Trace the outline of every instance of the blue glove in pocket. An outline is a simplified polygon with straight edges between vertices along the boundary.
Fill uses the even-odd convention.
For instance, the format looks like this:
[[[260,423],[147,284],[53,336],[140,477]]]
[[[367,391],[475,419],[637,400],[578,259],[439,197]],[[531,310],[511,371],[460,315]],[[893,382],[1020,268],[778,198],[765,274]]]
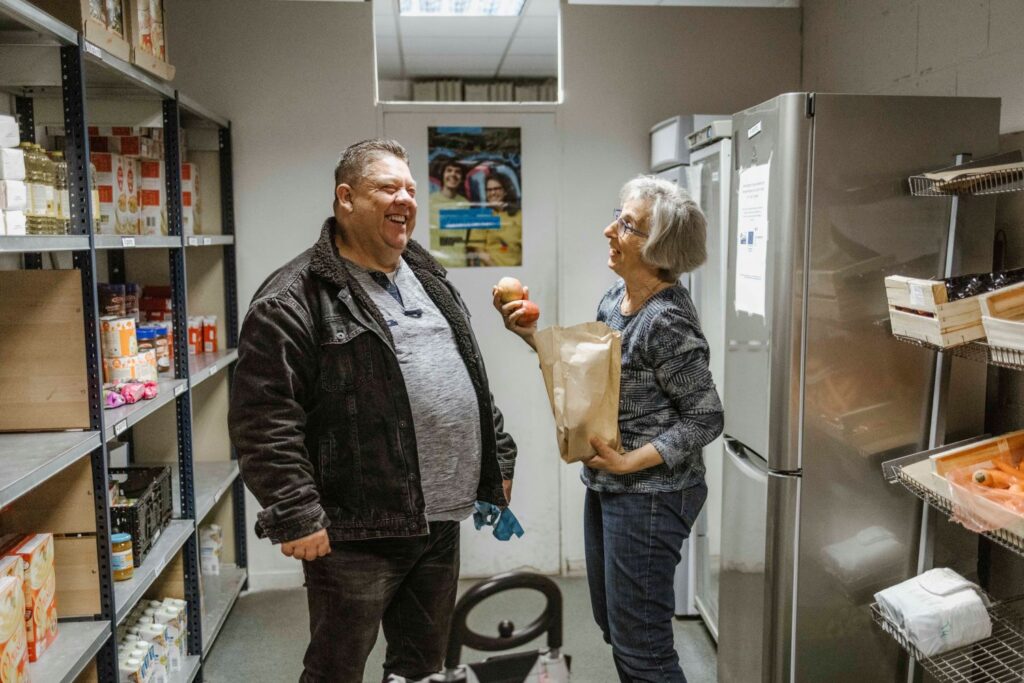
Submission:
[[[507,541],[514,535],[521,538],[525,531],[509,508],[502,509],[490,503],[479,501],[475,502],[475,511],[473,515],[474,525],[477,530],[485,526],[494,526],[492,533],[499,541]]]

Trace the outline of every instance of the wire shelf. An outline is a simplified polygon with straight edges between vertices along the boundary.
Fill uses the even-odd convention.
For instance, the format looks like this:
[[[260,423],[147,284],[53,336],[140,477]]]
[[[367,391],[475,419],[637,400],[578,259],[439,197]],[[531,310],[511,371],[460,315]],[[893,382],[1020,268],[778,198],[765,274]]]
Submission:
[[[876,322],[878,326],[886,328],[897,341],[933,351],[945,353],[977,362],[1017,371],[1024,371],[1024,351],[1000,347],[992,346],[983,340],[974,341],[951,347],[941,347],[918,339],[891,333],[891,323],[887,318]]]
[[[920,174],[909,178],[909,184],[912,195],[939,197],[961,195],[989,195],[1024,191],[1024,165],[1014,168],[978,173],[967,173],[948,180],[934,180]]]
[[[992,633],[990,637],[968,646],[930,657],[923,655],[909,640],[900,628],[885,616],[875,602],[871,606],[872,617],[875,623],[913,657],[938,681],[945,683],[1007,683],[1024,681],[1024,595],[993,604],[988,610],[992,621]]]
[[[952,516],[955,512],[953,503],[949,498],[929,488],[906,472],[903,467],[893,467],[890,472],[901,485],[916,496],[948,516]],[[1001,546],[1019,555],[1024,557],[1024,539],[1017,535],[1005,529],[995,529],[995,530],[980,532],[980,534]]]

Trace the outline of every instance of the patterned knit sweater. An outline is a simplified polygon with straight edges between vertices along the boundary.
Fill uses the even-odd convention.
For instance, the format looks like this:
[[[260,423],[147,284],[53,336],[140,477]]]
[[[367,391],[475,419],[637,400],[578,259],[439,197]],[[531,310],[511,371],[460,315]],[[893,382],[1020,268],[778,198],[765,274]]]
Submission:
[[[641,493],[680,490],[702,482],[705,470],[701,449],[719,435],[723,428],[723,410],[709,368],[709,347],[702,333],[696,311],[687,288],[679,284],[656,293],[635,315],[623,316],[620,306],[626,290],[621,278],[607,291],[599,304],[597,318],[622,334],[622,367],[620,389],[619,422],[624,450],[629,451],[651,442],[664,460],[663,464],[628,475],[617,475],[584,467],[580,478],[594,491]]]

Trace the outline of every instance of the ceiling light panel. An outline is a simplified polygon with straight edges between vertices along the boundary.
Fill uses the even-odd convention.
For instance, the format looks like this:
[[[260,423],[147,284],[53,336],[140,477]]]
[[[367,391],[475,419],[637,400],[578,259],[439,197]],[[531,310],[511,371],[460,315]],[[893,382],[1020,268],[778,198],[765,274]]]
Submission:
[[[489,16],[494,17],[507,16],[518,16],[521,12],[526,0],[399,0],[399,13],[403,16],[427,16],[448,17]]]

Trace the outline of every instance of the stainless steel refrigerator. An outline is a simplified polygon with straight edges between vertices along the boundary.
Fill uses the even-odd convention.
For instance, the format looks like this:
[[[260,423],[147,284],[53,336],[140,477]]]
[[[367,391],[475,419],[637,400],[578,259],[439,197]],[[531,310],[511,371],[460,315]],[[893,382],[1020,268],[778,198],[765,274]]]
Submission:
[[[850,682],[906,680],[907,661],[889,637],[873,627],[868,608],[874,592],[917,573],[921,508],[918,500],[899,487],[885,484],[880,467],[885,459],[926,449],[935,354],[894,340],[877,322],[888,316],[883,277],[892,273],[935,278],[943,261],[950,200],[911,197],[907,189],[907,176],[952,164],[957,152],[983,156],[998,151],[999,101],[995,99],[869,96],[789,93],[733,116],[733,167],[726,322],[724,472],[719,631],[719,681],[734,683],[761,681]],[[963,200],[952,255],[955,273],[991,270],[993,203]],[[981,433],[984,404],[984,367],[954,364],[946,430],[948,437]]]

